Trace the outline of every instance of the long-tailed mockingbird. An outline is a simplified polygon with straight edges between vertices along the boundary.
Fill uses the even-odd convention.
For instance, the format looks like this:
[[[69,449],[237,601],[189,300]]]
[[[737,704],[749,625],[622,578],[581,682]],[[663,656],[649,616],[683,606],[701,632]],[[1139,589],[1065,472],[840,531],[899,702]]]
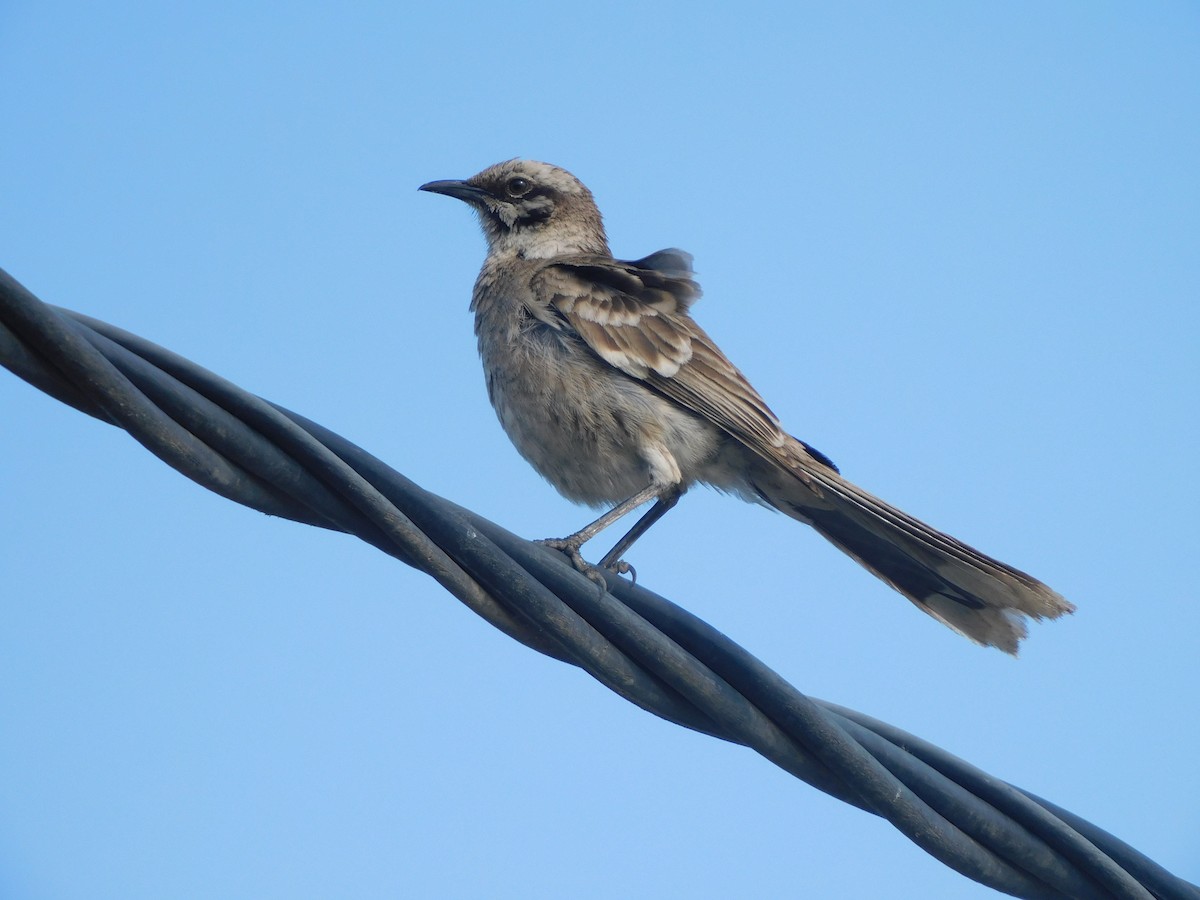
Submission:
[[[693,484],[702,483],[769,506],[807,524],[929,614],[973,640],[1014,654],[1026,631],[1024,616],[1055,618],[1075,608],[1046,585],[921,522],[845,480],[828,457],[789,434],[747,380],[690,316],[689,308],[702,293],[692,274],[690,254],[672,248],[632,262],[611,256],[600,214],[589,190],[567,171],[544,163],[512,159],[464,180],[433,181],[420,188],[462,199],[478,213],[489,249],[476,283],[471,306],[490,399],[507,434],[524,457],[569,500],[613,508],[574,536],[545,542],[567,553],[582,572],[592,570],[579,554],[583,542],[650,499],[657,502],[599,564],[628,572],[619,556]]]

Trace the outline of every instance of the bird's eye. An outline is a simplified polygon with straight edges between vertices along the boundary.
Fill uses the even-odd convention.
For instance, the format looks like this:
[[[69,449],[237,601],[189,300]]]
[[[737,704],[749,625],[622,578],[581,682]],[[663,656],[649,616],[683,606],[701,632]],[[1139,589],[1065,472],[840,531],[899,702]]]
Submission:
[[[531,189],[532,185],[530,180],[524,177],[516,176],[508,180],[506,184],[506,190],[511,197],[518,198],[524,196]]]

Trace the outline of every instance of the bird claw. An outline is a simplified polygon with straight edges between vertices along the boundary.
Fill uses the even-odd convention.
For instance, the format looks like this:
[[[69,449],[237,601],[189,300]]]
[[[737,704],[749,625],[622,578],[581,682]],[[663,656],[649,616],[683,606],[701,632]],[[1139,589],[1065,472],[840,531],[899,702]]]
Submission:
[[[570,538],[552,538],[538,540],[534,542],[547,548],[561,552],[568,558],[576,570],[598,585],[604,592],[608,592],[608,585],[602,572],[607,571],[619,575],[631,574],[631,580],[636,584],[636,571],[632,565],[621,559],[595,566],[583,559],[580,551],[582,544]]]
[[[602,561],[601,567],[618,575],[630,575],[630,582],[636,584],[637,580],[636,568],[621,558],[606,564]]]

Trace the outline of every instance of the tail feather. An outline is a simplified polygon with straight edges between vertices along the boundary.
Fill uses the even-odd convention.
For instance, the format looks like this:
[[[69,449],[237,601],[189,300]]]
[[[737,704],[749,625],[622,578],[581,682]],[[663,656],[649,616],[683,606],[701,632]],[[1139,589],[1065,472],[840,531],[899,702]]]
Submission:
[[[1074,611],[1074,606],[1043,583],[931,527],[851,483],[830,468],[814,464],[802,459],[788,476],[756,480],[756,489],[771,506],[814,527],[819,533],[926,612],[972,640],[1015,654],[1020,640],[1028,634],[1024,618],[1054,618]]]

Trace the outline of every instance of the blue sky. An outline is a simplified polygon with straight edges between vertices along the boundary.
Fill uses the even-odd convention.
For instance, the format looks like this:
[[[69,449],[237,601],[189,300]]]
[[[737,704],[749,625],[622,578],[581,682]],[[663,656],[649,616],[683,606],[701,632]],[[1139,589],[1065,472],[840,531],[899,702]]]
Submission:
[[[931,621],[794,521],[702,490],[690,494],[632,553],[642,581],[711,621],[807,692],[887,720],[1098,823],[1181,875],[1200,881],[1196,545],[1200,258],[1200,6],[1178,3],[716,5],[400,4],[9,3],[0,8],[0,264],[42,298],[133,330],[344,434],[422,484],[533,538],[570,532],[590,515],[556,495],[511,449],[486,402],[466,306],[484,243],[466,209],[415,187],[521,155],[565,165],[594,189],[620,257],[676,245],[692,251],[706,295],[694,312],[790,427],[867,488],[1050,583],[1080,607],[1076,617],[1035,628],[1018,661],[974,646]],[[427,578],[351,539],[264,517],[202,491],[121,434],[1,373],[0,896],[7,898],[591,897],[990,897],[931,859],[881,821],[823,796],[749,752],[666,724],[619,700],[579,671],[531,653],[479,621]]]

